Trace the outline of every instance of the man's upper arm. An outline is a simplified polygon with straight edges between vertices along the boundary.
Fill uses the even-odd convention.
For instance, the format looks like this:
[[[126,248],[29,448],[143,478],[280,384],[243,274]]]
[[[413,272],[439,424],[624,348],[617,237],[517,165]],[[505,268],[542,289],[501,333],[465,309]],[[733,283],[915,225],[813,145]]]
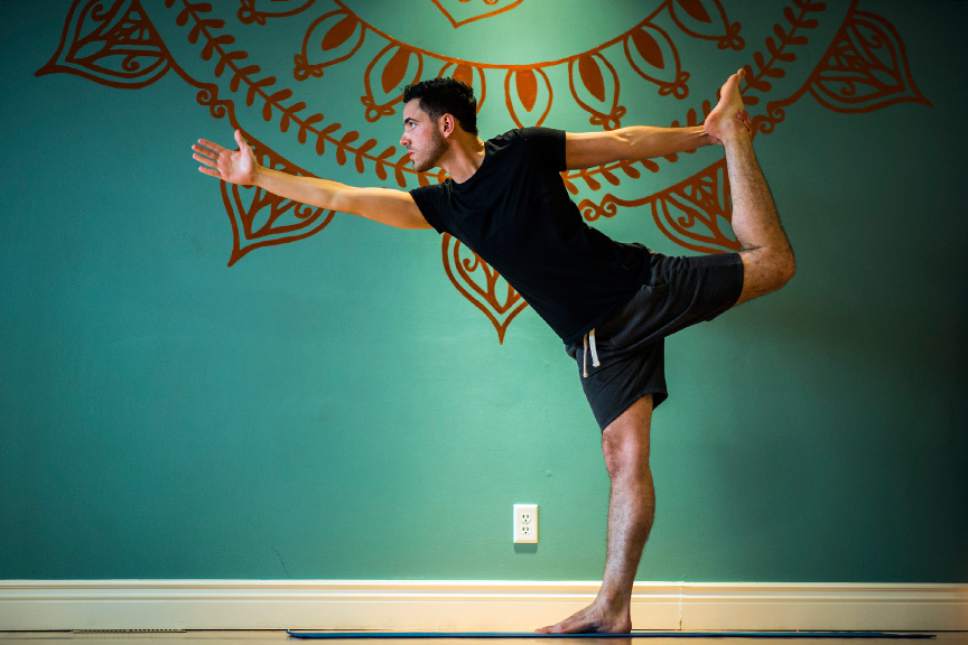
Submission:
[[[431,228],[410,193],[398,190],[379,187],[375,188],[354,188],[341,192],[333,210],[352,213],[398,228],[421,229]]]
[[[579,169],[597,166],[616,161],[628,159],[630,153],[628,139],[618,130],[609,131],[580,133],[566,132],[565,142],[566,154],[566,169]]]

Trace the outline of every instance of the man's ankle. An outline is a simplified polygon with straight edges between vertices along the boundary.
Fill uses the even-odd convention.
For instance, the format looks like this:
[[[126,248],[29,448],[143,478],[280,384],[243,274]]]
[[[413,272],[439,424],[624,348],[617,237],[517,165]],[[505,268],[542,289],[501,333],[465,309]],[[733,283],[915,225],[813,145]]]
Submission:
[[[621,608],[627,608],[630,603],[631,590],[626,591],[615,589],[608,589],[602,588],[597,595],[595,602],[599,605],[609,607],[610,609]]]
[[[752,136],[743,129],[740,129],[726,138],[722,141],[723,149],[736,148],[752,149]]]

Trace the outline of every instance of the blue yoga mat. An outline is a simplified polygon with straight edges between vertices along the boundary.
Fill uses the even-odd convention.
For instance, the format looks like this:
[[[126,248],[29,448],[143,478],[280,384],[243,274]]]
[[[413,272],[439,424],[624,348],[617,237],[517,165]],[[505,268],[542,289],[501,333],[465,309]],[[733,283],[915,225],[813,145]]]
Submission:
[[[709,638],[824,638],[915,639],[935,638],[935,634],[868,631],[794,631],[698,632],[664,631],[634,632],[627,634],[582,633],[576,634],[550,634],[531,632],[297,632],[286,630],[290,636],[298,638],[327,639],[363,639],[472,638],[621,638],[639,637],[652,638],[658,637]]]

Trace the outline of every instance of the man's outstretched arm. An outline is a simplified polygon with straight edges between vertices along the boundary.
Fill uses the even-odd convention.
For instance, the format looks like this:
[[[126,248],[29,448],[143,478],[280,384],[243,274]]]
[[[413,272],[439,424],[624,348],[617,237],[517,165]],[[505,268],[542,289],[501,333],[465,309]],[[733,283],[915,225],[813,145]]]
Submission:
[[[581,133],[566,132],[566,168],[571,169],[589,168],[621,160],[634,161],[694,150],[702,146],[714,144],[715,140],[706,134],[703,125],[689,127],[675,128],[647,126],[631,126],[610,131]]]
[[[566,168],[571,169],[587,168],[621,160],[634,161],[694,150],[702,146],[721,143],[718,139],[708,133],[708,118],[702,125],[677,128],[645,126],[633,126],[605,132],[566,133]],[[710,114],[721,112],[725,109],[727,98],[720,93],[719,101]],[[747,114],[742,111],[741,119],[748,132],[752,130]]]
[[[229,183],[248,186],[255,185],[273,194],[306,204],[336,211],[354,214],[394,227],[416,229],[431,228],[408,192],[384,188],[360,188],[325,179],[296,176],[259,165],[250,147],[242,137],[240,131],[236,130],[235,137],[240,149],[233,151],[202,138],[192,146],[194,159],[203,164],[197,169],[202,173],[219,178]]]

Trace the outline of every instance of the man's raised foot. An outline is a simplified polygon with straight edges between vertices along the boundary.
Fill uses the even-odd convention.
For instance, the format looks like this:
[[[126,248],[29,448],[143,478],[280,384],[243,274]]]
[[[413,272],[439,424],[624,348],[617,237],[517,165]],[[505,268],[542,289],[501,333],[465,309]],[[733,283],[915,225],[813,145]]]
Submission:
[[[745,74],[745,69],[740,69],[734,74],[728,77],[720,89],[720,97],[716,105],[706,118],[704,122],[704,132],[720,144],[725,144],[739,137],[747,138],[753,134],[748,115],[745,110],[739,84]]]

